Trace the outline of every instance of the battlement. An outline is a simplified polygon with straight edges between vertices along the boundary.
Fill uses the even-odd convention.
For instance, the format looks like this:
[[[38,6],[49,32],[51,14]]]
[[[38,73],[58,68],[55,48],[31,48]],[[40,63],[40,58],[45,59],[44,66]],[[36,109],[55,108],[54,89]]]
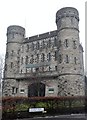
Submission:
[[[25,38],[25,42],[24,40],[25,43],[34,41],[44,39],[51,37],[53,37],[57,35],[57,30],[52,31],[41,34],[37,35]]]
[[[75,17],[79,22],[79,13],[77,9],[72,7],[63,7],[65,8],[61,8],[58,12],[57,10],[56,17],[56,22],[57,24],[58,20],[64,17]]]
[[[12,25],[8,27],[7,30],[7,35],[10,34],[14,34],[12,33],[16,34],[19,34],[24,36],[25,34],[25,28],[22,27],[17,25]]]

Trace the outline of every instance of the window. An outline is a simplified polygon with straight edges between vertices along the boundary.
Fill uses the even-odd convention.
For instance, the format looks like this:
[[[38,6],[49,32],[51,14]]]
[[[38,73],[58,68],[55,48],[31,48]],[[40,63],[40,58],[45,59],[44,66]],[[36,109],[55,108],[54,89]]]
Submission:
[[[73,41],[73,47],[75,50],[77,46],[76,45],[76,41]]]
[[[51,40],[49,38],[48,45],[49,49],[51,46]]]
[[[32,50],[34,50],[34,43],[32,43]]]
[[[55,52],[55,62],[57,60],[58,56],[56,55],[58,55],[56,50]]]
[[[36,47],[38,51],[40,46],[39,43],[39,42],[37,42]]]
[[[74,59],[74,63],[77,64],[77,60],[75,56]]]
[[[16,88],[16,93],[18,93],[18,88]]]
[[[49,65],[49,67],[49,72],[51,69]]]
[[[65,39],[65,46],[68,47],[68,39]]]
[[[5,71],[7,71],[7,64],[5,64]]]
[[[58,48],[62,47],[61,46],[61,40],[59,40],[58,43]]]
[[[37,54],[37,64],[39,61],[39,54]]]
[[[57,66],[55,66],[55,71],[57,71]]]
[[[62,55],[59,55],[59,63],[62,63]]]
[[[26,59],[25,64],[28,64],[28,56],[26,56]]]
[[[15,87],[12,87],[12,94],[16,93],[15,92]]]
[[[54,41],[54,46],[58,45],[57,44],[57,40],[55,36]]]
[[[26,48],[26,52],[30,51],[29,50],[29,45],[27,44]]]
[[[42,45],[43,50],[45,48],[45,44],[43,40]]]
[[[48,53],[48,61],[51,61],[51,55],[52,54]]]
[[[8,52],[6,52],[6,58],[8,58]]]
[[[20,50],[20,48],[17,53],[19,56]]]
[[[14,50],[11,51],[11,56],[15,55],[14,54]]]
[[[20,93],[24,93],[24,89],[22,89],[21,88]]]
[[[11,62],[11,68],[13,68],[13,62]]]
[[[42,62],[44,62],[45,58],[45,56],[43,52],[42,54]]]
[[[54,93],[54,88],[49,88],[49,93]]]
[[[66,63],[69,63],[69,58],[67,54],[66,57]]]
[[[30,63],[33,63],[34,62],[33,57],[33,55],[31,55]]]
[[[23,64],[23,56],[21,59],[21,64]]]

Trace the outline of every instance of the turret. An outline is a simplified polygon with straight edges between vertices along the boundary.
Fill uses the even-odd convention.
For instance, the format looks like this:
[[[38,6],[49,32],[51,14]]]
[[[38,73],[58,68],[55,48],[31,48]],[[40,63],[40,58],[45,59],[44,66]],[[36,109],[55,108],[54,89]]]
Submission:
[[[23,27],[14,25],[13,26],[9,26],[7,29],[7,40],[6,55],[6,64],[5,62],[6,68],[5,73],[5,77],[10,77],[8,76],[12,77],[10,76],[14,77],[14,74],[18,72],[18,60],[20,48],[20,46],[24,39],[25,35],[25,29]]]
[[[58,44],[58,72],[59,76],[58,87],[58,95],[61,96],[77,96],[84,95],[84,85],[83,68],[82,70],[83,66],[82,59],[80,53],[81,47],[80,49],[79,34],[79,25],[78,27],[79,21],[79,15],[78,11],[74,8],[70,7],[66,7],[61,9],[56,13],[56,21],[58,33],[57,34],[59,46]]]

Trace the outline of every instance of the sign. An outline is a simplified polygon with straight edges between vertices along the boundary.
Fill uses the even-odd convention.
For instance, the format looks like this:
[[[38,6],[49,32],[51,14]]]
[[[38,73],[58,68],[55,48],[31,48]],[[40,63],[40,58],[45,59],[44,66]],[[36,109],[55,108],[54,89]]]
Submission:
[[[29,108],[29,112],[43,112],[44,110],[44,108]]]

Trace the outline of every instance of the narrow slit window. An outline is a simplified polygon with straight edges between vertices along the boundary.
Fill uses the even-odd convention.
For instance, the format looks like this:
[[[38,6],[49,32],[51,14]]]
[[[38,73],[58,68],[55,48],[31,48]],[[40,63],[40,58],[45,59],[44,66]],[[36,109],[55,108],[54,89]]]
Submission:
[[[74,63],[77,64],[77,60],[75,56],[74,59]]]
[[[68,39],[65,39],[65,46],[68,47]]]
[[[69,63],[69,57],[70,56],[66,55],[66,63]]]

